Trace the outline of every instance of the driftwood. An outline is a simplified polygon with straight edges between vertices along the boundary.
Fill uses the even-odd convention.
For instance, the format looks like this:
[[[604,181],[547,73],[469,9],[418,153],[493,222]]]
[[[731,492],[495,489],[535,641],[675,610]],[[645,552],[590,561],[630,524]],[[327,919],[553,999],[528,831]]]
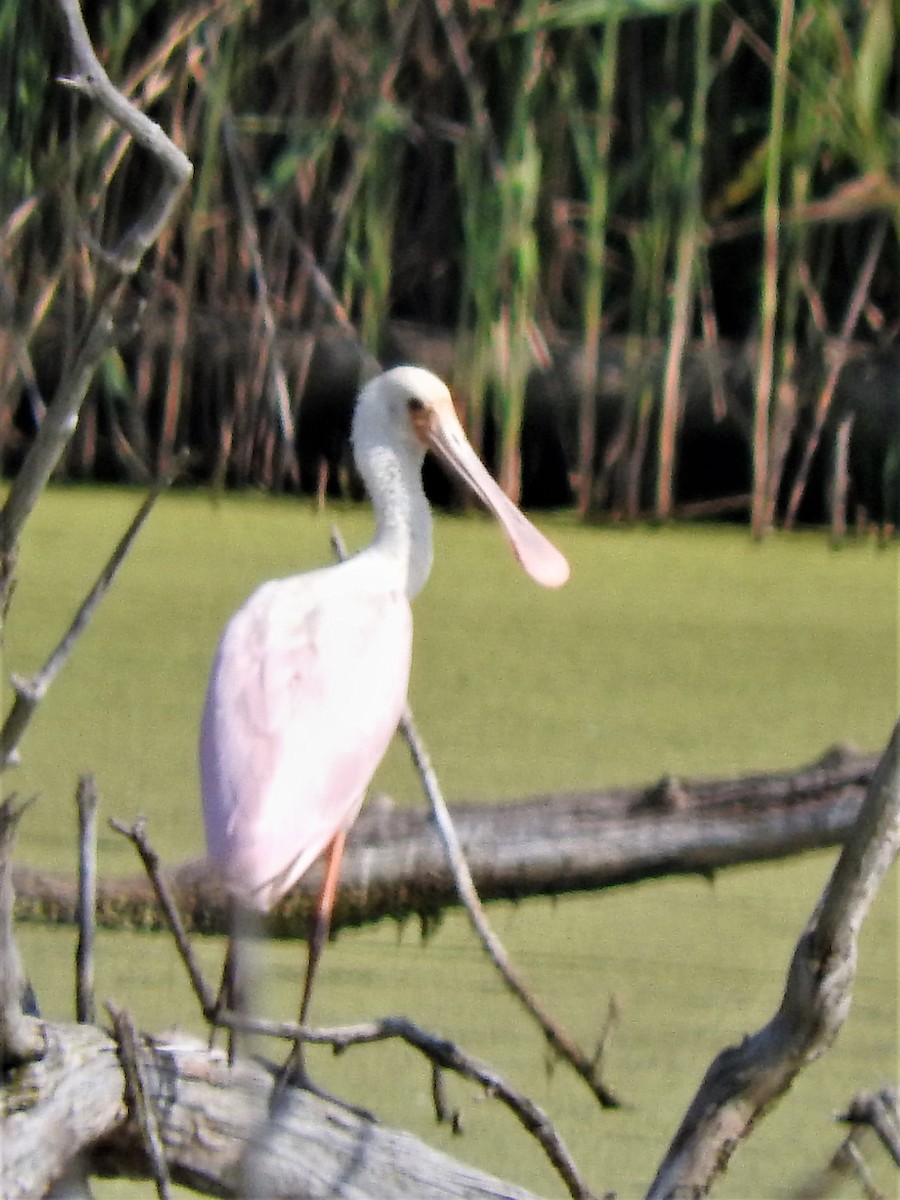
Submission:
[[[534,1200],[533,1194],[461,1164],[406,1134],[359,1118],[342,1107],[305,1092],[289,1091],[273,1120],[269,1112],[273,1076],[264,1067],[244,1059],[229,1068],[222,1055],[176,1033],[172,1037],[138,1038],[137,1052],[172,1179],[207,1194],[258,1197],[339,1196],[343,1200],[370,1200],[374,1197],[417,1200],[460,1200],[471,1196]],[[93,1173],[143,1178],[148,1175],[147,1157],[138,1124],[129,1114],[119,1045],[96,1026],[43,1026],[49,1047],[43,1059],[20,1070],[4,1094],[2,1183],[4,1200],[31,1200],[42,1195],[78,1155]]]
[[[682,781],[667,779],[650,787],[536,797],[498,806],[458,806],[453,809],[454,824],[482,900],[513,899],[594,889],[675,873],[710,874],[726,866],[787,856],[806,850],[840,843],[854,822],[875,765],[875,757],[834,750],[817,763],[795,771],[730,780]],[[375,801],[365,806],[348,842],[334,921],[335,927],[416,915],[427,921],[458,901],[454,882],[435,831],[426,812]],[[167,875],[187,929],[204,932],[227,932],[228,910],[225,895],[202,863],[189,863]],[[74,923],[77,912],[77,887],[69,876],[19,866],[14,873],[18,917]],[[98,883],[97,920],[101,926],[164,927],[152,889],[143,875]],[[313,870],[271,917],[271,929],[280,936],[305,936],[308,913],[319,883]]]

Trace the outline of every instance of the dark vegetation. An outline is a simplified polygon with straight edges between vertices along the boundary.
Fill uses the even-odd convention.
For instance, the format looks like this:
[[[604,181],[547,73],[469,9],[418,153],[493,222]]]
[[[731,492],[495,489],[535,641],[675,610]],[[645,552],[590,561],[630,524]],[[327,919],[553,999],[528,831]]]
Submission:
[[[353,393],[372,361],[420,360],[452,379],[471,434],[510,491],[529,504],[568,505],[625,519],[709,512],[750,514],[754,530],[831,516],[839,532],[847,515],[892,528],[900,506],[900,183],[900,88],[896,7],[888,0],[729,4],[532,2],[454,5],[447,0],[365,3],[124,0],[114,5],[87,4],[86,19],[108,72],[189,153],[197,172],[189,195],[135,282],[116,346],[107,352],[59,471],[68,478],[143,479],[168,466],[179,447],[192,449],[188,477],[228,485],[346,493],[346,436]],[[14,473],[106,282],[103,258],[88,247],[108,243],[153,188],[155,166],[87,102],[53,82],[71,68],[54,7],[12,0],[0,16],[0,445],[4,472]]]

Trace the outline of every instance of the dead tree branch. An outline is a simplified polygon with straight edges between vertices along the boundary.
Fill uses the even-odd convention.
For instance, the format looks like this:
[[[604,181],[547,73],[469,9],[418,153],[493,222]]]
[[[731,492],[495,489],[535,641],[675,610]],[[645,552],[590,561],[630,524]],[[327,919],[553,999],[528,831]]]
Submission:
[[[78,811],[79,841],[78,898],[77,918],[79,936],[76,952],[76,1001],[75,1006],[76,1020],[81,1023],[93,1023],[95,1014],[94,977],[94,952],[96,928],[97,860],[97,831],[96,827],[98,800],[95,779],[88,773],[80,778],[76,799]]]
[[[478,940],[507,987],[538,1025],[552,1050],[575,1071],[603,1107],[619,1108],[619,1100],[600,1078],[597,1061],[586,1054],[572,1036],[537,998],[520,970],[515,966],[487,916],[427,748],[416,726],[411,709],[407,703],[400,720],[399,731],[408,747],[430,806],[431,816],[453,878],[456,891]],[[339,530],[332,528],[332,544],[338,558],[343,561],[348,555]]]
[[[665,780],[645,787],[540,796],[500,805],[452,806],[452,819],[476,888],[483,901],[594,890],[669,874],[710,874],[729,865],[774,859],[841,843],[853,826],[877,761],[874,756],[835,751],[799,770],[723,780]],[[392,917],[401,920],[418,916],[426,922],[459,902],[454,879],[428,811],[376,802],[365,805],[347,843],[334,919],[335,929]],[[203,863],[195,862],[164,873],[188,931],[228,932],[228,899]],[[18,866],[14,875],[20,919],[74,922],[77,892],[70,877]],[[145,876],[99,881],[98,922],[103,926],[162,928],[165,924]],[[319,882],[313,869],[271,917],[270,928],[279,936],[304,936]]]
[[[900,1093],[896,1086],[883,1088],[876,1092],[860,1093],[854,1097],[847,1111],[840,1119],[855,1126],[870,1127],[876,1134],[896,1166],[900,1168]]]
[[[138,1035],[135,1047],[172,1181],[205,1194],[274,1200],[305,1195],[329,1195],[338,1200],[380,1200],[384,1197],[414,1196],[419,1200],[463,1200],[476,1194],[486,1200],[537,1200],[529,1191],[500,1181],[432,1149],[407,1134],[359,1119],[344,1108],[300,1090],[291,1090],[274,1121],[268,1115],[273,1075],[258,1063],[241,1059],[230,1068],[221,1054],[181,1035],[154,1038]],[[146,1178],[148,1171],[143,1135],[125,1111],[125,1083],[116,1042],[94,1026],[47,1026],[49,1051],[45,1058],[23,1070],[7,1093],[4,1123],[4,1200],[36,1200],[79,1153],[92,1172]]]
[[[895,1165],[900,1168],[900,1095],[895,1087],[885,1087],[875,1092],[862,1092],[854,1097],[846,1113],[836,1118],[851,1125],[850,1131],[837,1148],[824,1168],[807,1179],[791,1193],[791,1200],[823,1200],[836,1193],[849,1178],[855,1178],[867,1200],[886,1200],[884,1193],[876,1186],[867,1156],[862,1151],[867,1136],[871,1144],[873,1133]]]
[[[737,1046],[728,1048],[714,1059],[669,1149],[648,1194],[648,1200],[672,1200],[677,1196],[706,1196],[712,1181],[724,1170],[734,1150],[762,1114],[790,1087],[797,1074],[829,1047],[849,1013],[860,926],[900,846],[900,726],[899,722],[876,770],[860,813],[816,908],[796,946],[780,1008],[767,1025]]]
[[[13,796],[0,804],[0,1079],[7,1070],[39,1058],[44,1053],[44,1041],[38,1021],[24,1014],[24,1003],[28,985],[13,933],[13,907],[14,895],[12,882],[11,855],[17,823],[30,802],[17,802]]]
[[[208,1016],[216,1010],[215,996],[203,976],[199,964],[187,937],[176,903],[160,868],[159,857],[147,839],[143,821],[137,821],[129,828],[114,820],[110,820],[111,827],[131,841],[141,858],[167,926],[173,937],[204,1016]]]
[[[616,1109],[621,1103],[612,1091],[600,1078],[597,1061],[586,1054],[571,1035],[536,997],[527,981],[512,961],[488,919],[450,813],[447,807],[429,756],[415,725],[411,711],[407,706],[401,719],[400,730],[409,747],[430,803],[432,816],[453,874],[458,894],[474,931],[486,953],[500,974],[507,987],[537,1023],[552,1050],[575,1071],[603,1107]]]
[[[479,1084],[487,1094],[507,1107],[526,1131],[535,1138],[560,1176],[573,1200],[594,1200],[593,1195],[582,1178],[562,1139],[545,1113],[528,1097],[513,1086],[491,1066],[472,1057],[451,1041],[426,1030],[404,1017],[392,1016],[356,1025],[331,1028],[305,1028],[296,1024],[267,1021],[228,1012],[220,1016],[219,1023],[236,1031],[279,1038],[287,1041],[330,1046],[337,1052],[356,1046],[389,1040],[400,1040],[421,1053],[435,1069],[449,1071]]]
[[[129,1112],[138,1129],[149,1163],[159,1200],[170,1200],[171,1195],[169,1172],[155,1108],[149,1094],[149,1083],[139,1049],[139,1036],[128,1011],[118,1009],[108,1003],[107,1008],[111,1017],[119,1050],[119,1056],[125,1079],[125,1091]]]

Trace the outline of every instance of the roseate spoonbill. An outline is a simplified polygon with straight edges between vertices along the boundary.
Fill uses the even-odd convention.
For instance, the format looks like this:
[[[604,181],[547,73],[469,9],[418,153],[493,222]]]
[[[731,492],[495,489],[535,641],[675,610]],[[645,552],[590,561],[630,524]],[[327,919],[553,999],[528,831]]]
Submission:
[[[567,560],[524,516],[493,481],[467,441],[445,383],[423,368],[402,365],[372,379],[359,393],[352,424],[353,455],[376,512],[376,531],[370,546],[342,563],[262,585],[228,622],[215,655],[201,724],[200,764],[207,846],[238,907],[267,912],[320,856],[325,856],[324,879],[311,926],[300,1022],[306,1021],[315,969],[328,931],[345,839],[359,811],[367,787],[395,731],[406,701],[412,641],[411,601],[425,585],[432,561],[431,513],[421,484],[421,466],[429,448],[474,491],[500,522],[521,565],[534,580],[547,587],[561,586],[570,575]],[[293,1066],[303,1069],[298,1046]]]

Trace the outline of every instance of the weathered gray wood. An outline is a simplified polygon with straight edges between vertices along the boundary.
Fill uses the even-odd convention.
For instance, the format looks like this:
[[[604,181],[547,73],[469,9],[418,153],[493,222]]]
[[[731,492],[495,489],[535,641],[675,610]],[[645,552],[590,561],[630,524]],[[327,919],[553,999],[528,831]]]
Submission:
[[[709,873],[733,864],[771,859],[841,842],[853,824],[875,765],[875,757],[838,752],[799,770],[730,780],[682,781],[668,779],[648,787],[534,797],[509,804],[456,806],[453,819],[480,896],[485,900],[598,889],[650,877],[678,873]],[[438,838],[425,811],[375,801],[365,806],[347,844],[334,922],[336,928],[392,917],[430,916],[458,902],[454,883]],[[206,932],[225,932],[229,925],[227,900],[201,863],[191,863],[169,876],[187,927]],[[14,871],[19,917],[71,922],[75,919],[76,891],[70,878],[20,867]],[[161,927],[160,915],[145,876],[100,882],[97,919],[101,924]],[[309,908],[319,886],[315,869],[306,876],[270,919],[279,936],[305,935]]]
[[[25,1014],[26,1001],[30,990],[15,940],[12,921],[13,895],[11,855],[17,822],[27,806],[11,797],[0,804],[0,1073],[38,1057],[45,1051],[37,1024]]]
[[[493,1200],[537,1200],[532,1193],[494,1178],[434,1150],[408,1134],[360,1119],[341,1107],[304,1092],[294,1092],[270,1115],[272,1076],[255,1062],[240,1060],[230,1068],[221,1054],[177,1033],[170,1038],[140,1039],[141,1061],[172,1178],[205,1194],[264,1198],[328,1196],[334,1200]],[[49,1050],[43,1061],[23,1068],[2,1087],[0,1193],[4,1200],[37,1200],[78,1154],[93,1171],[145,1178],[148,1170],[139,1130],[125,1112],[123,1075],[114,1041],[95,1026],[46,1026]]]
[[[819,902],[795,947],[779,1009],[768,1023],[737,1046],[727,1048],[713,1060],[665,1156],[646,1200],[675,1200],[680,1196],[705,1197],[714,1178],[725,1169],[732,1153],[756,1122],[789,1087],[798,1073],[830,1046],[849,1013],[856,968],[858,931],[900,847],[900,721],[878,765],[860,813]]]
[[[88,1146],[124,1119],[123,1078],[113,1041],[92,1026],[55,1027],[45,1024],[42,1028],[48,1050],[42,1060],[21,1067],[0,1080],[0,1194],[4,1200],[31,1200],[44,1196],[52,1184],[68,1175],[70,1166]]]

